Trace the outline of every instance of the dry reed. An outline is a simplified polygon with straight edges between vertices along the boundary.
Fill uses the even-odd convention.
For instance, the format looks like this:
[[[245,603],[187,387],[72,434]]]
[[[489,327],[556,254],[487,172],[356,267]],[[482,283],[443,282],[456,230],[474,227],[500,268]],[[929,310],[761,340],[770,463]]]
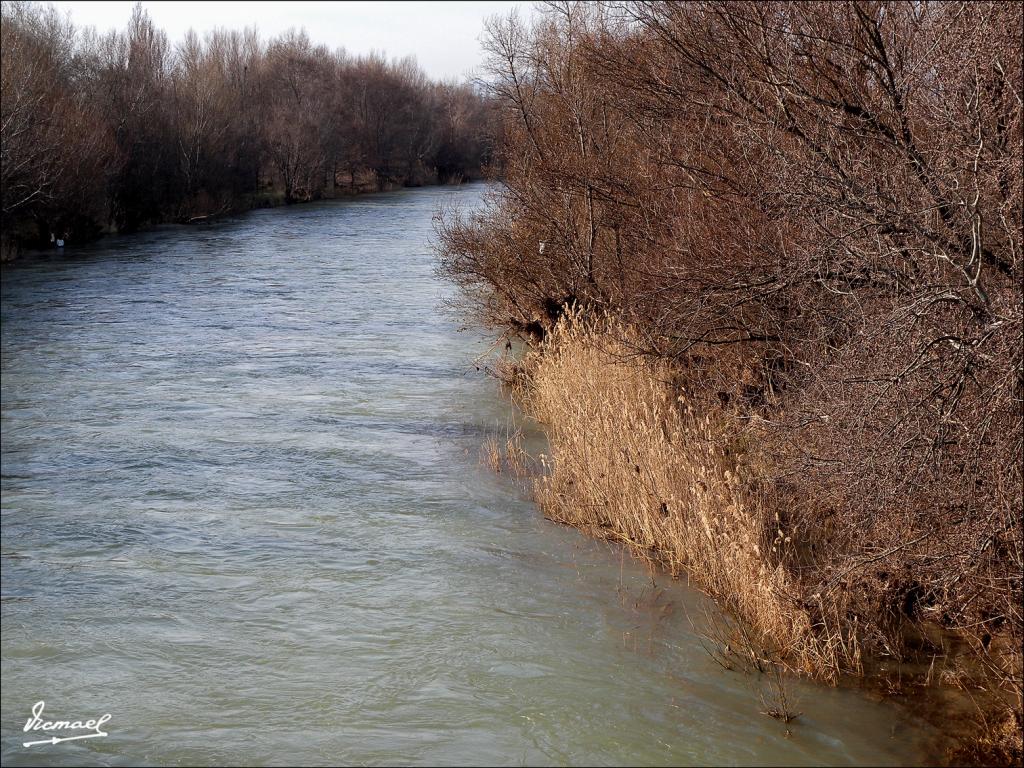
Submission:
[[[756,633],[760,645],[795,671],[835,681],[840,673],[861,669],[856,638],[841,629],[841,606],[833,596],[807,610],[798,586],[782,564],[793,542],[755,492],[766,461],[751,440],[738,438],[726,413],[700,413],[666,383],[676,374],[665,361],[630,358],[625,328],[604,328],[571,315],[557,326],[531,363],[532,384],[524,405],[546,428],[551,454],[541,458],[546,470],[536,485],[537,500],[548,517],[624,543],[678,575],[683,571]]]
[[[776,469],[768,452],[767,424],[719,401],[698,400],[700,384],[668,359],[637,355],[631,329],[613,320],[588,318],[579,310],[569,310],[541,344],[516,361],[503,357],[500,377],[517,403],[544,427],[550,451],[535,462],[523,450],[521,429],[507,428],[504,440],[492,436],[484,447],[485,462],[498,472],[506,467],[517,476],[532,474],[536,499],[548,518],[626,545],[638,555],[676,575],[685,573],[725,610],[705,624],[706,649],[723,667],[752,673],[768,682],[761,708],[786,724],[798,715],[786,697],[783,670],[835,683],[844,675],[865,675],[861,649],[880,617],[861,616],[846,589],[823,589],[845,565],[847,554],[819,539],[822,531],[787,522],[780,500],[769,495]],[[957,664],[957,680],[948,667],[936,675],[934,657],[923,680],[907,680],[916,687],[942,684],[982,695],[971,723],[956,723],[963,753],[953,752],[951,760],[983,761],[1017,754],[1020,655],[993,643],[968,656],[947,650],[942,665]],[[903,689],[902,668],[897,665],[896,688]],[[876,682],[893,687],[894,680],[884,675]]]

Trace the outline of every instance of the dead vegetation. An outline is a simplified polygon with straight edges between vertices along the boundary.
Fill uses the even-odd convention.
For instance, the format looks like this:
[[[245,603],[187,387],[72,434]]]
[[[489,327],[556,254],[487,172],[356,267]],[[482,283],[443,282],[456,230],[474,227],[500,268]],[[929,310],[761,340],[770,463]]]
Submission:
[[[509,430],[501,437],[491,435],[485,440],[480,449],[480,463],[496,473],[507,473],[516,478],[523,478],[529,476],[535,463],[534,459],[529,455],[523,446],[524,437],[521,429],[517,427]]]
[[[552,3],[531,26],[510,18],[490,24],[488,87],[503,109],[503,183],[480,216],[450,216],[441,224],[442,270],[461,285],[480,313],[539,347],[524,400],[547,428],[552,447],[538,496],[549,516],[621,541],[677,572],[686,570],[797,671],[834,681],[844,674],[884,675],[942,662],[928,680],[967,687],[980,703],[975,757],[990,762],[1020,761],[1024,446],[1024,257],[1024,83],[1022,77],[1024,10],[1010,3],[767,2]]]
[[[857,664],[855,639],[843,639],[838,627],[829,628],[827,617],[837,609],[829,604],[817,617],[800,604],[792,577],[782,566],[791,544],[784,532],[769,525],[770,514],[751,490],[765,471],[761,458],[731,433],[724,419],[692,408],[685,395],[675,394],[664,382],[672,375],[669,365],[643,359],[623,360],[627,350],[619,340],[622,329],[599,332],[585,322],[566,320],[554,329],[532,373],[533,386],[526,401],[527,410],[545,426],[552,455],[541,458],[548,470],[540,479],[535,493],[543,510],[552,519],[591,530],[624,543],[677,574],[686,571],[710,593],[725,598],[728,608],[766,638],[789,650],[790,661],[806,672],[817,670],[832,677]],[[810,631],[817,619],[823,631]]]
[[[606,319],[593,322],[571,311],[550,331],[544,344],[519,364],[518,377],[528,376],[519,403],[545,427],[550,454],[541,456],[533,491],[547,517],[625,545],[638,556],[681,575],[713,596],[725,613],[705,616],[702,632],[707,652],[724,668],[750,674],[760,681],[762,711],[789,726],[800,714],[787,694],[786,674],[805,675],[832,682],[869,675],[871,687],[892,695],[903,695],[938,685],[964,691],[972,703],[947,729],[957,750],[954,760],[1013,759],[1020,656],[1003,635],[1001,648],[974,646],[969,632],[950,633],[905,617],[898,632],[887,613],[871,613],[846,590],[828,589],[838,574],[852,569],[852,555],[814,529],[802,529],[784,520],[784,507],[767,493],[778,467],[767,435],[772,423],[762,419],[739,419],[735,410],[721,405],[695,408],[684,394],[693,384],[669,362],[630,354],[629,330]],[[942,698],[932,696],[928,708],[937,712]],[[489,443],[500,457],[497,439]],[[865,645],[871,658],[865,665]],[[930,664],[919,663],[929,653]]]
[[[488,103],[471,85],[431,81],[411,58],[390,61],[383,54],[351,55],[316,44],[305,32],[294,29],[270,39],[262,39],[255,28],[215,30],[201,37],[191,30],[176,44],[155,26],[139,2],[124,30],[106,32],[77,28],[53,6],[4,0],[0,7],[0,222],[3,230],[0,258],[14,253],[20,245],[48,246],[50,234],[77,244],[111,227],[124,231],[166,221],[200,223],[227,212],[279,202],[296,202],[400,186],[476,178],[489,158]]]

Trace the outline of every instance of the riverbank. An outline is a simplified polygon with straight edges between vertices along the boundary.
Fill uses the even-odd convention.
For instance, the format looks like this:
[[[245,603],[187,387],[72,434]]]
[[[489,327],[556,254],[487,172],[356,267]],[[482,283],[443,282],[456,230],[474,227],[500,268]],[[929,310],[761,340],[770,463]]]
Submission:
[[[1024,628],[1024,464],[1022,145],[1024,74],[1020,68],[1023,15],[1004,4],[932,5],[925,14],[900,3],[626,3],[620,15],[580,6],[547,8],[528,21],[510,18],[487,29],[488,67],[506,123],[495,155],[504,162],[504,182],[481,212],[445,217],[439,227],[442,272],[461,288],[469,312],[542,343],[527,404],[551,431],[553,464],[537,495],[549,515],[625,542],[675,572],[686,571],[718,597],[765,651],[795,672],[834,682],[849,676],[899,686],[919,664],[921,679],[975,696],[975,757],[986,762],[1019,762]],[[559,327],[565,307],[574,307],[569,329]]]
[[[833,684],[852,684],[917,703],[915,709],[944,733],[940,750],[948,764],[1018,764],[1021,758],[1020,653],[1012,625],[982,638],[943,627],[938,611],[902,610],[895,616],[882,590],[867,585],[868,577],[908,570],[897,546],[865,563],[832,543],[826,530],[809,519],[794,519],[777,492],[779,468],[772,451],[771,412],[756,413],[702,394],[698,371],[636,354],[637,332],[616,322],[569,312],[542,341],[516,361],[498,367],[526,413],[542,425],[550,447],[533,491],[547,518],[626,545],[635,555],[705,590],[736,623],[717,622],[709,637],[708,649],[726,667],[771,674],[777,669]]]
[[[689,623],[710,601],[682,581],[663,578],[605,543],[548,523],[518,485],[477,465],[479,442],[509,418],[509,402],[471,364],[492,342],[486,332],[438,309],[438,300],[458,297],[435,273],[428,242],[437,209],[479,207],[484,185],[428,188],[264,210],[202,226],[170,226],[99,241],[70,258],[41,258],[4,266],[2,308],[3,611],[0,758],[4,766],[37,765],[44,759],[90,764],[243,765],[288,761],[304,765],[926,765],[931,730],[892,704],[875,704],[855,692],[795,682],[787,691],[805,713],[788,738],[783,724],[761,715],[753,677],[726,674],[704,653]],[[110,712],[109,737],[27,750],[22,726],[39,699],[55,717],[75,720]]]
[[[297,206],[324,201],[341,200],[408,189],[428,187],[455,187],[479,181],[477,177],[459,178],[446,181],[439,180],[404,183],[381,181],[371,174],[360,174],[352,177],[349,183],[337,185],[330,193],[301,200],[289,200],[282,189],[269,189],[259,193],[249,195],[229,203],[196,212],[185,217],[177,217],[155,222],[123,233],[112,225],[92,231],[91,235],[78,240],[62,240],[64,248],[70,250],[77,246],[94,243],[107,237],[125,234],[143,233],[170,224],[199,226],[251,211],[286,206]],[[10,262],[30,257],[34,254],[57,250],[56,241],[48,246],[44,243],[28,244],[14,239],[5,231],[0,237],[0,263]]]

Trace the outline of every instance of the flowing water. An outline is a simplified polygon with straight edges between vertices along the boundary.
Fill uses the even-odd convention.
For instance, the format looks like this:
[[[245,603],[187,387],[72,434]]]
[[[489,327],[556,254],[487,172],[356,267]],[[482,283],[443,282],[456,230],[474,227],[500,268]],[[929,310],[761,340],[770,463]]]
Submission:
[[[789,686],[803,714],[791,729],[762,714],[758,680],[717,667],[690,628],[704,601],[682,583],[651,575],[617,550],[545,521],[516,483],[480,466],[479,447],[488,434],[505,433],[511,412],[494,383],[473,367],[487,340],[438,307],[453,290],[433,276],[432,216],[441,205],[477,206],[482,186],[401,192],[256,212],[203,227],[167,227],[4,268],[2,295],[2,751],[3,764],[123,764],[890,764],[922,762],[930,732],[892,705],[872,702],[859,693],[803,684]],[[39,700],[48,719],[83,720],[108,713],[107,736],[25,748],[23,727]]]

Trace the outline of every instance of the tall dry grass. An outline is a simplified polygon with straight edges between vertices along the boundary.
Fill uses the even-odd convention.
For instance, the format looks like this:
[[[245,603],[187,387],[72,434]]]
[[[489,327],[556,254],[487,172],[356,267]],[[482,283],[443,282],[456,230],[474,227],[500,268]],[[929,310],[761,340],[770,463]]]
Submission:
[[[760,496],[767,459],[759,450],[755,429],[737,430],[734,418],[724,407],[714,413],[693,407],[680,392],[678,373],[665,361],[631,356],[625,328],[611,328],[571,315],[558,324],[532,362],[532,385],[525,398],[526,409],[546,427],[551,454],[542,458],[546,471],[537,483],[537,500],[548,517],[624,543],[677,574],[684,572],[756,633],[757,644],[798,672],[833,680],[843,673],[860,671],[860,655],[855,636],[842,626],[840,596],[831,596],[808,607],[807,598],[784,564],[796,545]]]
[[[548,518],[627,545],[638,555],[688,579],[713,597],[726,613],[708,622],[709,653],[723,665],[769,676],[768,714],[796,716],[786,701],[781,669],[834,683],[849,675],[874,677],[877,686],[892,682],[876,663],[879,652],[871,643],[887,615],[868,613],[849,590],[830,587],[838,574],[849,572],[851,555],[834,542],[822,541],[823,531],[786,518],[785,499],[774,494],[778,468],[769,437],[775,425],[734,403],[702,398],[701,374],[666,359],[637,354],[631,328],[608,317],[596,319],[570,309],[541,343],[517,362],[503,364],[513,399],[545,428],[550,452],[540,457],[534,488],[538,503]],[[957,670],[957,680],[934,681],[935,654],[927,675],[910,682],[922,692],[934,686],[963,689],[974,711],[951,721],[939,712],[944,696],[938,689],[926,706],[934,707],[951,740],[950,762],[1013,762],[1019,753],[1020,649],[993,641],[977,652],[966,634],[928,652],[943,655],[943,667]],[[496,438],[487,449],[498,469],[506,463],[504,456],[522,450],[514,435],[503,448]],[[904,673],[914,677],[914,662],[897,668],[901,686]],[[923,623],[907,624],[908,636],[926,629]],[[741,361],[734,374],[743,378]]]

